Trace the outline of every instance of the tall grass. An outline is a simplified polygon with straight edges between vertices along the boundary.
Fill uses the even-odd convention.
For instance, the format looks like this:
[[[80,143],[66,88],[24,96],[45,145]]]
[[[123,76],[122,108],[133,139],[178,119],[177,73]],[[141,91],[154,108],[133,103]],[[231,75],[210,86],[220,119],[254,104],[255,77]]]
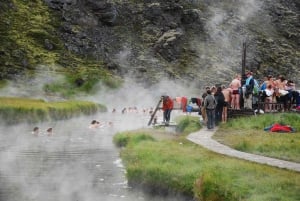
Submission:
[[[230,120],[227,124],[223,124],[217,132],[213,138],[233,148],[241,151],[248,152],[291,161],[300,162],[300,115],[295,113],[282,113],[278,114],[270,114],[260,115],[255,117],[251,117],[235,119]],[[297,131],[293,133],[280,133],[264,131],[265,126],[266,128],[275,123],[279,123],[292,126]]]
[[[95,113],[99,111],[106,111],[106,108],[102,105],[86,101],[76,101],[50,102],[45,102],[44,100],[28,99],[24,98],[4,97],[0,97],[0,117],[4,123],[11,124],[23,122],[33,123],[36,122],[40,122],[48,120],[57,120],[70,118],[75,116],[84,115],[89,115]]]
[[[214,201],[230,201],[234,200],[253,201],[268,201],[273,200],[292,201],[299,200],[300,196],[300,174],[291,171],[283,170],[240,160],[213,153],[180,137],[174,140],[169,139],[157,140],[153,140],[150,136],[155,136],[150,132],[156,132],[152,130],[147,132],[140,133],[139,131],[134,132],[118,133],[114,138],[115,143],[126,147],[121,150],[121,156],[126,166],[127,172],[127,177],[131,185],[142,186],[154,192],[167,194],[176,192],[193,197],[197,200]],[[121,141],[127,143],[117,143]],[[144,137],[148,134],[150,137]],[[137,138],[141,140],[132,140]],[[142,138],[138,137],[142,134]]]

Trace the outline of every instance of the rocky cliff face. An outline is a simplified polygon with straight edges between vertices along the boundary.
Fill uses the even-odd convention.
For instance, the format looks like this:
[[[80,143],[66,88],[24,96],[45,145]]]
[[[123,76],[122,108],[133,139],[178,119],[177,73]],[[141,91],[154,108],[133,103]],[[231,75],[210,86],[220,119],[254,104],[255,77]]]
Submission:
[[[300,4],[298,0],[234,0],[158,0],[154,1],[144,0],[45,0],[48,8],[58,16],[59,22],[55,33],[62,42],[65,51],[82,57],[89,58],[102,63],[105,69],[123,77],[129,76],[140,82],[151,84],[165,78],[178,80],[184,83],[196,82],[198,86],[218,83],[227,84],[236,73],[241,73],[242,43],[247,42],[247,69],[255,71],[257,78],[267,74],[283,74],[299,83],[300,33],[300,26],[299,22]],[[57,46],[54,39],[43,40],[44,49],[51,52]],[[16,1],[6,0],[0,7],[0,9],[15,9]],[[0,51],[0,55],[12,55],[12,52],[7,52],[3,47]],[[21,61],[23,67],[30,66],[27,61]],[[68,62],[62,65],[68,66]]]

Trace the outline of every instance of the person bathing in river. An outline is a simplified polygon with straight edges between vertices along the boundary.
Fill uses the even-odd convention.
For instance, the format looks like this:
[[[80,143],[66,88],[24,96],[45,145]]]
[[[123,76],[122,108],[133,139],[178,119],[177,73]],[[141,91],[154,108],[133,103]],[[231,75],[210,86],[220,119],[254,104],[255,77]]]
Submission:
[[[89,128],[93,129],[94,128],[99,128],[100,126],[100,122],[96,121],[97,120],[92,120],[91,124],[90,122]]]
[[[33,131],[32,132],[33,135],[37,137],[38,135],[39,137],[39,127],[34,127]]]
[[[47,136],[53,136],[53,128],[49,127],[51,128],[49,128],[46,130]]]

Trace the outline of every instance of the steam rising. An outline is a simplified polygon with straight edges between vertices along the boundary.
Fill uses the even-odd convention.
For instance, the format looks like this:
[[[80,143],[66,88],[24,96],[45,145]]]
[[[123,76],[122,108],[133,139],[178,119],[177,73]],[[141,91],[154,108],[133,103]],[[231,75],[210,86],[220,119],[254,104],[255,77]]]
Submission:
[[[210,40],[204,43],[194,42],[193,46],[198,50],[200,59],[208,59],[213,67],[202,73],[204,86],[200,87],[191,82],[188,87],[179,81],[172,81],[165,79],[150,87],[146,88],[132,80],[129,72],[128,77],[121,89],[113,90],[105,89],[102,85],[98,93],[92,96],[76,97],[79,99],[92,101],[106,105],[109,110],[107,114],[98,114],[92,117],[80,117],[65,121],[53,122],[47,122],[36,125],[22,124],[10,127],[0,125],[0,164],[0,199],[8,201],[13,200],[51,200],[71,201],[82,200],[89,201],[100,200],[107,201],[122,200],[126,201],[137,200],[183,200],[179,198],[148,198],[140,192],[132,192],[126,182],[123,166],[117,161],[120,161],[118,152],[112,143],[112,137],[116,132],[144,127],[146,127],[150,115],[140,112],[145,108],[155,107],[161,95],[168,95],[174,98],[177,96],[200,97],[202,91],[205,86],[219,80],[219,76],[225,74],[235,74],[240,68],[234,69],[234,64],[240,60],[240,46],[245,36],[235,34],[237,29],[241,29],[243,25],[260,9],[261,3],[255,0],[233,1],[237,8],[230,12],[224,8],[222,4],[216,5],[210,10],[213,14],[209,19],[205,27],[210,35]],[[43,88],[45,84],[59,81],[63,78],[52,71],[50,67],[45,66],[35,77],[14,83],[9,84],[6,88],[0,90],[0,96],[24,96],[34,98],[52,99],[44,95]],[[128,46],[123,48],[116,56],[116,61],[125,69],[136,68],[129,59],[132,49]],[[43,132],[49,127],[54,127],[54,137],[48,137],[44,134],[35,138],[31,133],[33,126],[39,126]],[[89,130],[88,126],[92,119],[96,119],[105,124],[103,128],[93,131]],[[139,113],[121,115],[121,109],[137,106]],[[199,51],[205,47],[210,47],[210,44],[218,44],[216,49],[207,48],[207,51],[213,51],[216,58],[209,58],[207,53]],[[113,128],[104,123],[113,122]],[[116,109],[116,114],[111,113],[112,109]],[[153,57],[153,62],[157,61]]]
[[[214,84],[212,83],[217,82],[222,78],[227,78],[227,80],[223,80],[223,85],[230,81],[227,75],[231,75],[231,78],[237,73],[241,72],[241,52],[242,43],[248,40],[249,35],[247,32],[246,24],[250,22],[253,18],[260,10],[262,6],[262,2],[255,0],[250,0],[246,1],[223,1],[214,4],[209,7],[211,14],[206,21],[205,28],[209,36],[209,39],[199,44],[199,41],[193,41],[192,46],[198,49],[200,61],[207,60],[208,66],[200,68],[204,68],[203,77],[207,83]]]
[[[137,200],[170,200],[183,200],[180,196],[176,197],[171,196],[167,198],[155,197],[150,196],[130,188],[125,177],[125,170],[119,157],[119,151],[112,142],[112,137],[116,132],[121,131],[145,127],[149,119],[149,115],[141,113],[132,113],[122,114],[118,112],[114,114],[113,113],[97,114],[93,116],[80,117],[69,120],[54,122],[46,122],[35,125],[21,124],[9,127],[1,126],[0,167],[0,200],[10,201],[19,200],[43,200],[50,201],[59,200],[63,201],[86,200],[91,201],[98,200],[117,201],[121,200],[128,201]],[[88,128],[91,119],[97,119],[105,126],[95,129]],[[32,133],[33,126],[39,126],[41,132],[37,138]],[[54,135],[50,137],[46,135],[45,131],[49,126],[53,127]],[[112,127],[106,123],[111,121],[114,123]]]
[[[100,200],[115,201],[149,200],[153,201],[166,200],[185,200],[179,196],[159,197],[148,196],[142,192],[130,188],[125,177],[125,169],[120,162],[119,151],[112,142],[112,137],[116,132],[146,127],[150,117],[149,113],[141,110],[155,107],[162,94],[167,94],[171,96],[182,95],[188,95],[188,91],[176,83],[167,80],[147,89],[128,78],[122,88],[117,90],[109,90],[102,87],[97,94],[91,96],[77,97],[79,99],[92,101],[106,105],[110,111],[106,113],[80,117],[62,121],[53,121],[35,124],[20,124],[8,127],[0,124],[0,164],[0,200],[10,201],[21,200],[39,200],[52,201],[56,200],[67,201],[81,200],[90,201]],[[12,84],[0,91],[2,96],[25,96],[33,98],[39,97],[48,100],[49,98],[43,92],[43,84],[62,79],[51,72],[51,78],[38,74],[30,83]],[[89,129],[89,123],[96,118],[103,126],[96,129]],[[136,106],[139,112],[121,113],[121,109]],[[35,126],[39,127],[41,132],[37,138],[31,132]],[[50,137],[46,135],[46,131],[49,127],[53,128],[54,135]],[[111,112],[114,107],[117,113]],[[112,127],[107,123],[112,122]]]

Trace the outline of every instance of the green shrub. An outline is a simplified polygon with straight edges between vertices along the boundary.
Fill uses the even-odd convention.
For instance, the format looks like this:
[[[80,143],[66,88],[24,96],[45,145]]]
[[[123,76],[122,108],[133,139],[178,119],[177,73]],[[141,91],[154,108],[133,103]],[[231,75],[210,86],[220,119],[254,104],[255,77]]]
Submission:
[[[118,147],[125,147],[127,146],[129,142],[135,144],[137,144],[142,141],[153,141],[154,139],[153,137],[147,134],[138,134],[140,135],[133,134],[129,132],[124,132],[126,133],[118,133],[114,136],[113,141]]]
[[[190,116],[180,116],[176,118],[175,121],[178,122],[176,127],[176,131],[180,133],[185,133],[185,134],[193,132],[199,130],[201,127],[201,125],[198,117]]]

